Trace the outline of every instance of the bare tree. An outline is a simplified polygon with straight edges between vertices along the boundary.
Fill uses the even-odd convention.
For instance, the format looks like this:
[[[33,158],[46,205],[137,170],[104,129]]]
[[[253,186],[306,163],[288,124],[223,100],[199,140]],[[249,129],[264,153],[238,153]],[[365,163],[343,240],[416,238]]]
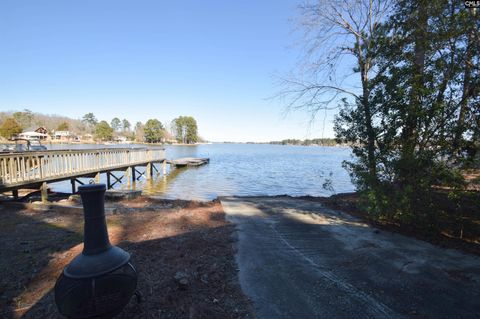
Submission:
[[[370,104],[370,84],[371,74],[375,72],[375,55],[373,51],[373,44],[379,31],[380,23],[387,17],[391,4],[391,0],[310,0],[300,6],[300,13],[297,23],[298,27],[303,33],[302,41],[306,53],[302,63],[296,72],[281,78],[282,89],[277,97],[286,99],[287,109],[304,110],[310,113],[313,119],[320,110],[333,109],[337,107],[336,103],[342,98],[353,99],[358,107],[362,108],[365,120],[364,124],[367,137],[368,159],[369,172],[372,177],[376,177],[375,146],[375,133],[372,126],[372,110]],[[358,74],[359,78],[352,77]]]

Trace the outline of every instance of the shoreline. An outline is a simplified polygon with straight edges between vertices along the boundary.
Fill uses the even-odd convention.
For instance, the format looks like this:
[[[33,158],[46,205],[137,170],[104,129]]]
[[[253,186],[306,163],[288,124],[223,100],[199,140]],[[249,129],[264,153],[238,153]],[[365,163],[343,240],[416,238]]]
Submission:
[[[131,145],[162,146],[193,146],[206,145],[225,144],[236,145],[234,144],[243,145],[267,145],[284,146],[307,147],[321,147],[344,148],[348,148],[352,146],[348,145],[340,144],[332,145],[328,145],[312,144],[308,145],[288,144],[283,144],[264,142],[200,142],[192,144],[182,143],[158,143],[136,142],[134,141],[126,143],[110,142],[81,141],[77,142],[53,140],[47,141],[41,141],[42,145],[48,145],[52,144],[57,145],[80,145],[84,144],[89,145],[103,145],[107,146],[112,145]],[[16,142],[8,140],[6,141],[0,142],[2,144],[14,145]]]
[[[421,228],[409,225],[402,225],[388,221],[379,221],[372,218],[366,211],[361,208],[360,195],[356,192],[348,192],[344,193],[339,193],[328,196],[313,196],[309,195],[295,196],[285,194],[277,195],[233,196],[221,196],[207,200],[179,199],[169,199],[156,195],[141,195],[135,199],[115,198],[106,199],[106,205],[116,205],[116,203],[124,203],[133,202],[141,200],[177,203],[181,203],[181,205],[208,205],[214,203],[218,203],[222,198],[231,197],[246,199],[286,198],[311,201],[321,203],[330,209],[339,211],[347,214],[359,219],[363,222],[380,229],[397,233],[429,242],[437,246],[458,249],[470,253],[480,255],[480,228],[472,229],[470,233],[462,234],[462,238],[451,233],[456,230],[448,229],[439,230],[436,232],[428,232]],[[40,197],[35,195],[27,200],[36,199],[36,201],[24,202],[13,201],[13,199],[4,197],[4,201],[0,200],[0,205],[12,206],[21,209],[34,209],[43,210],[56,207],[64,207],[78,209],[82,209],[81,203],[74,199],[72,203],[72,193],[52,192],[49,196],[54,200],[44,205],[39,201]],[[472,193],[480,195],[475,189]],[[477,223],[474,219],[472,223]]]

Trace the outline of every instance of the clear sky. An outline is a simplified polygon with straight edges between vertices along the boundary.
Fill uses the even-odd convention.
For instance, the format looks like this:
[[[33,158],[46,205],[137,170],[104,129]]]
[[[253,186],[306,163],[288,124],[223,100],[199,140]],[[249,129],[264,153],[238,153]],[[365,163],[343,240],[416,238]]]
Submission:
[[[28,109],[32,111],[81,118],[86,112],[93,112],[98,119],[110,121],[114,117],[127,118],[132,124],[152,118],[167,122],[180,115],[191,115],[197,119],[201,136],[211,141],[264,141],[293,138],[333,137],[331,113],[324,121],[322,116],[310,129],[308,114],[297,113],[284,116],[281,101],[268,99],[280,89],[275,84],[273,74],[284,74],[293,68],[300,55],[299,48],[292,47],[299,35],[292,32],[294,25],[288,20],[295,16],[299,0],[244,0],[240,1],[218,0],[161,1],[157,0],[90,0],[73,1],[57,0],[1,0],[0,5],[0,111]]]

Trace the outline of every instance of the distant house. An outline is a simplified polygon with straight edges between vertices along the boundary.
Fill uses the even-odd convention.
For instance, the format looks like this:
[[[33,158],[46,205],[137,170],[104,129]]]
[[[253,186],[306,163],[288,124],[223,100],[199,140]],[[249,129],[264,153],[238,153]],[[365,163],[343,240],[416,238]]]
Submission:
[[[68,141],[72,136],[73,135],[69,132],[71,131],[55,131],[54,134],[54,139],[57,140]]]
[[[19,138],[30,140],[45,140],[49,138],[48,132],[46,128],[42,127],[38,127],[38,128],[31,127],[26,130],[18,135],[18,139]]]
[[[39,128],[35,129],[35,132],[47,135],[48,134],[48,130],[44,127],[37,127]]]
[[[18,137],[22,139],[33,140],[44,140],[48,138],[48,134],[39,133],[34,131],[27,131],[19,134]]]

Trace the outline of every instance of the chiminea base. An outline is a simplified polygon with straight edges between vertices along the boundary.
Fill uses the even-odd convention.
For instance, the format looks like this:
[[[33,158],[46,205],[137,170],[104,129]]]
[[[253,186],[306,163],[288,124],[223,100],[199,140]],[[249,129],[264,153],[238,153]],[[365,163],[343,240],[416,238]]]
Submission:
[[[130,262],[118,269],[100,276],[86,279],[78,279],[70,278],[62,274],[58,280],[55,287],[55,300],[60,313],[68,318],[111,318],[120,312],[126,305],[135,291],[137,283],[137,277],[136,270]]]

